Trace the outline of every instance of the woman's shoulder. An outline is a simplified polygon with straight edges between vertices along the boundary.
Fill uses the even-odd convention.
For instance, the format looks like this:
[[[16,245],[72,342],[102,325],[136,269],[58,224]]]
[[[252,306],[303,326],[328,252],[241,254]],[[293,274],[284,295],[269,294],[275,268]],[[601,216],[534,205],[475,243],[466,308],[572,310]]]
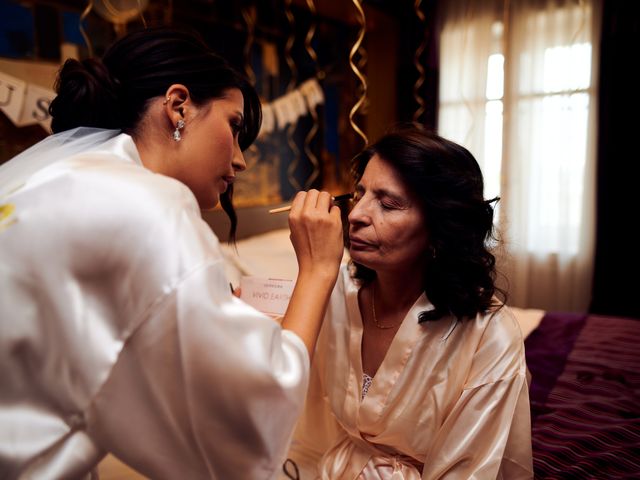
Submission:
[[[501,305],[488,312],[478,315],[475,320],[475,326],[478,330],[478,339],[473,356],[473,363],[469,386],[474,386],[512,378],[519,375],[525,375],[526,369],[523,338],[515,316],[506,305]]]
[[[498,335],[503,334],[507,335],[508,338],[518,342],[522,342],[522,334],[517,320],[513,312],[507,305],[497,302],[486,312],[478,317],[481,317],[481,322],[485,324],[486,333]]]
[[[516,352],[523,351],[523,338],[521,330],[515,316],[507,305],[501,304],[497,304],[488,311],[476,317],[476,325],[479,330],[481,335],[479,345],[479,349],[483,345],[491,345],[491,348],[497,352]]]
[[[127,237],[131,243],[147,243],[153,235],[155,244],[163,238],[168,243],[176,243],[177,239],[196,231],[199,237],[215,237],[211,231],[206,231],[196,199],[190,190],[182,183],[169,177],[154,173],[144,167],[135,156],[123,148],[101,148],[77,153],[53,163],[33,173],[13,195],[18,212],[29,212],[29,217],[39,221],[29,222],[31,229],[50,227],[49,219],[55,214],[55,225],[74,233],[72,239],[120,238]]]
[[[164,219],[168,213],[188,210],[199,216],[199,209],[194,196],[184,184],[172,178],[154,173],[116,152],[100,151],[82,153],[70,158],[61,164],[59,168],[69,170],[66,180],[79,199],[97,203],[95,207],[107,212],[118,210],[121,223],[129,220],[139,223],[155,222]]]

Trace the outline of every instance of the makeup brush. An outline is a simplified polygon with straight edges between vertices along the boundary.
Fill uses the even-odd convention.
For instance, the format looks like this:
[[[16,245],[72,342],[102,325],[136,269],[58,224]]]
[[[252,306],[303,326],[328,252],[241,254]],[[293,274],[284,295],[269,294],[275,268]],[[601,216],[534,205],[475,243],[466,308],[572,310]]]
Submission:
[[[333,197],[331,199],[335,202],[348,199],[353,198],[353,192],[349,192],[349,193],[344,194]],[[290,210],[291,209],[291,205],[281,207],[269,210],[270,215],[271,214],[285,212]]]

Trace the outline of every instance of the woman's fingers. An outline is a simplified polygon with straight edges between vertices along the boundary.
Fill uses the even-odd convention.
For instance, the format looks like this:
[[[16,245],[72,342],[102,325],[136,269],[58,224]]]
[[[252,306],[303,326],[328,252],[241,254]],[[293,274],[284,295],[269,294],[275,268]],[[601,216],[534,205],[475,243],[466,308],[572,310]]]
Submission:
[[[290,215],[292,213],[297,214],[304,210],[310,212],[317,209],[323,212],[328,212],[332,205],[332,197],[328,192],[311,189],[312,190],[298,192],[294,198],[291,207]]]
[[[332,198],[330,194],[325,191],[321,191],[323,192],[319,192],[316,198],[316,208],[323,212],[329,212],[332,205]]]
[[[293,215],[299,215],[300,211],[301,211],[305,201],[306,195],[307,197],[307,192],[301,191],[296,194],[291,205],[291,209],[289,215],[290,218]]]
[[[304,204],[304,209],[308,211],[313,210],[316,208],[318,197],[320,196],[320,192],[318,190],[312,189],[307,192],[306,193]]]
[[[333,205],[331,195],[327,192],[321,192],[317,190],[311,190],[307,192],[299,192],[294,199],[289,216],[289,223],[291,230],[291,239],[297,256],[300,269],[310,268],[337,269],[343,251],[341,218],[339,208]]]

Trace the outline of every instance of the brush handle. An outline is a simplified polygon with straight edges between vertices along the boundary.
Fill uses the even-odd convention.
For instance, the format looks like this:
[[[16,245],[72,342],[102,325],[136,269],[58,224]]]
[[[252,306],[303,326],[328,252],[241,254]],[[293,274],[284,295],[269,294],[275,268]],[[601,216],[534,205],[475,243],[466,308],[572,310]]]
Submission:
[[[271,214],[285,212],[290,210],[291,209],[291,205],[286,206],[273,209],[270,209],[268,213]]]
[[[280,213],[288,211],[291,209],[291,205],[286,206],[273,209],[271,209],[267,212],[270,214]],[[354,197],[352,192],[349,193],[340,195],[333,197],[332,198],[333,202],[338,201]]]

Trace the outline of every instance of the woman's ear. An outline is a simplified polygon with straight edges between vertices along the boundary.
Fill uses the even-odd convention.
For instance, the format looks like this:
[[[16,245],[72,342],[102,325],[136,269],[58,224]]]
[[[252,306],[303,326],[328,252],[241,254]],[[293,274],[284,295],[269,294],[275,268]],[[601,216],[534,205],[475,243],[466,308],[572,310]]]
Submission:
[[[180,119],[184,121],[188,110],[191,105],[190,94],[188,88],[181,84],[173,84],[166,90],[165,99],[162,105],[165,107],[165,111],[173,126],[175,126]]]

